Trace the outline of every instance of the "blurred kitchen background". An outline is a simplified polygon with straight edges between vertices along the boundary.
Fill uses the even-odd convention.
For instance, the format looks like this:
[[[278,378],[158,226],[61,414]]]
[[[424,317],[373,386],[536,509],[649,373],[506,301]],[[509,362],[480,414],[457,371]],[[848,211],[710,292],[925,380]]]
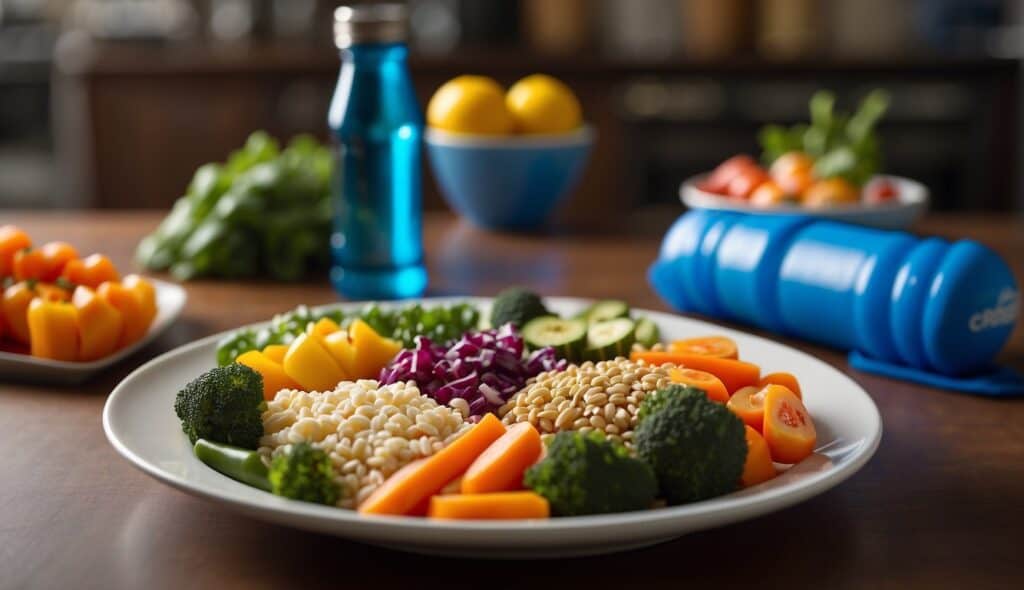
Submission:
[[[546,72],[561,78],[579,94],[587,119],[597,127],[600,139],[582,185],[566,210],[601,214],[661,202],[677,202],[678,183],[738,152],[757,153],[756,130],[766,122],[792,123],[806,118],[807,98],[820,86],[836,90],[842,106],[851,107],[869,88],[884,87],[893,95],[892,109],[881,127],[888,172],[920,179],[932,189],[935,210],[1024,211],[1021,183],[1021,59],[1024,55],[1024,6],[1009,0],[410,0],[414,75],[422,104],[443,81],[463,73],[488,74],[507,84],[529,73]],[[340,65],[331,35],[334,0],[0,0],[0,207],[166,208],[183,192],[197,165],[222,160],[256,128],[283,137],[307,131],[326,139],[325,114]],[[443,207],[428,172],[424,186],[427,207]]]

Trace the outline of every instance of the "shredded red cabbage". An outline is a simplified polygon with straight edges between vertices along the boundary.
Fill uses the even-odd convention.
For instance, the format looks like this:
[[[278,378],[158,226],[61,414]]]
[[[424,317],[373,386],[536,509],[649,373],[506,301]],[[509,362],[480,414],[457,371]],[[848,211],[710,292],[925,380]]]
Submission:
[[[470,416],[481,416],[498,408],[523,387],[528,379],[544,371],[565,369],[568,361],[558,358],[552,348],[547,347],[525,354],[524,341],[512,324],[506,324],[497,329],[466,333],[450,347],[435,344],[428,337],[416,336],[414,348],[402,350],[380,373],[379,381],[384,384],[414,380],[422,392],[442,404],[447,404],[454,398],[461,398],[469,402]]]

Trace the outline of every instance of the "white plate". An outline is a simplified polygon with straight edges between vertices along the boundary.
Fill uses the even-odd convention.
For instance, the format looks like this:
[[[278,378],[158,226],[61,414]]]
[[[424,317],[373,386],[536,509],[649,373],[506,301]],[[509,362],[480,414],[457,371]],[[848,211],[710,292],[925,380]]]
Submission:
[[[757,215],[792,215],[797,214],[886,229],[906,229],[928,209],[929,191],[924,185],[911,179],[895,176],[878,176],[895,184],[898,194],[898,201],[874,205],[858,204],[816,208],[809,208],[796,205],[782,205],[771,207],[753,207],[746,201],[734,199],[699,189],[697,185],[707,175],[699,175],[685,181],[680,188],[680,198],[688,208],[739,212]]]
[[[158,309],[157,315],[144,337],[135,343],[99,360],[87,362],[72,362],[43,359],[28,355],[0,351],[0,376],[14,380],[45,384],[77,384],[83,382],[96,373],[115,364],[145,346],[167,328],[181,312],[188,296],[183,288],[175,284],[147,277],[155,286]]]
[[[176,392],[190,379],[215,366],[216,335],[161,355],[133,372],[111,394],[104,409],[103,422],[107,438],[119,453],[148,474],[172,486],[266,521],[415,552],[494,558],[537,558],[608,553],[661,542],[695,531],[748,519],[803,501],[840,483],[861,468],[877,449],[881,435],[881,421],[875,404],[858,385],[834,368],[806,354],[762,338],[695,320],[658,312],[639,311],[657,322],[665,340],[716,333],[734,337],[744,357],[768,370],[788,370],[799,377],[807,406],[816,423],[819,443],[816,454],[769,482],[712,500],[677,507],[618,514],[533,521],[439,521],[410,517],[368,517],[346,510],[283,499],[227,478],[197,460],[172,408]],[[588,302],[578,299],[548,298],[552,310],[565,314],[578,312]],[[465,298],[483,304],[489,300]],[[428,305],[446,300],[427,300]]]

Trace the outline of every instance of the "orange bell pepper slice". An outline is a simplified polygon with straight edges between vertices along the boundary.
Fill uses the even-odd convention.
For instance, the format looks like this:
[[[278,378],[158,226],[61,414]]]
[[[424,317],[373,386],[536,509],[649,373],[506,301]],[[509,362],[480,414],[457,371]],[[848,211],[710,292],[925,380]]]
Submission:
[[[74,285],[83,285],[95,290],[103,282],[120,280],[120,275],[111,260],[102,254],[93,254],[83,259],[72,259],[64,267],[61,276]]]
[[[16,253],[29,248],[33,245],[29,235],[16,226],[10,225],[0,226],[0,279],[13,275],[13,259]]]
[[[118,349],[126,347],[141,339],[145,334],[148,328],[147,314],[137,293],[133,290],[127,288],[121,283],[108,281],[101,284],[96,291],[97,295],[119,311],[123,320],[122,332],[118,341]]]
[[[106,300],[98,296],[94,290],[84,286],[80,286],[75,289],[71,302],[77,311],[77,318],[79,342],[79,360],[86,361],[98,360],[116,351],[123,329],[123,320],[120,312]]]
[[[28,307],[36,295],[30,284],[23,281],[10,286],[4,290],[0,303],[10,338],[15,341],[26,345],[30,344],[30,335],[27,317]]]

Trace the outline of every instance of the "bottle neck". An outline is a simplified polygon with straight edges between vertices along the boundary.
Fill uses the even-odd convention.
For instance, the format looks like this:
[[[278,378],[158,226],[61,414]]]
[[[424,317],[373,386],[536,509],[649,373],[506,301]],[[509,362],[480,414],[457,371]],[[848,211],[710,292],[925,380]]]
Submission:
[[[340,51],[343,62],[353,64],[357,66],[374,66],[390,62],[405,62],[408,55],[408,46],[403,43],[366,43],[353,45]]]

